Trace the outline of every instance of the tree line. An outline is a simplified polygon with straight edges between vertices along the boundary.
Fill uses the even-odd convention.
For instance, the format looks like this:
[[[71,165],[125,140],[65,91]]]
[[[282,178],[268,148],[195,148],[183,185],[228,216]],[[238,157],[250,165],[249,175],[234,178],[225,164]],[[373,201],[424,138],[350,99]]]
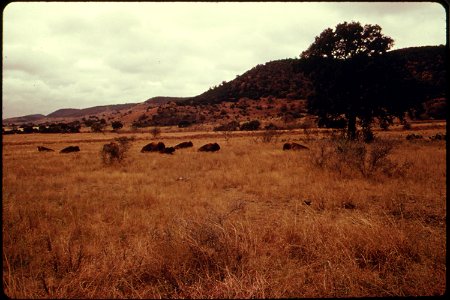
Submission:
[[[79,133],[82,125],[89,128],[93,132],[103,132],[108,125],[106,120],[95,117],[87,119],[83,118],[81,122],[77,120],[67,123],[61,122],[46,124],[41,124],[37,125],[32,123],[30,123],[19,125],[12,124],[10,127],[2,126],[2,134],[20,134],[43,133]],[[120,121],[114,121],[110,124],[114,132],[120,129],[125,125]]]

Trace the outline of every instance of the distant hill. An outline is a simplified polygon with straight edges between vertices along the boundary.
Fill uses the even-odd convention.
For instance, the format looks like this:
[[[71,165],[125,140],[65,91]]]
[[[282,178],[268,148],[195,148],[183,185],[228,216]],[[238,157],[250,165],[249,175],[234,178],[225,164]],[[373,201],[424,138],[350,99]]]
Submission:
[[[88,115],[93,115],[105,112],[117,111],[130,108],[136,105],[138,103],[130,103],[126,104],[118,104],[112,105],[98,106],[82,109],[60,109],[46,116],[52,118],[57,118],[76,117],[80,117]]]
[[[51,121],[52,119],[77,118],[104,113],[113,113],[122,110],[131,108],[137,105],[137,103],[129,103],[125,104],[118,104],[99,106],[91,107],[82,109],[78,109],[70,108],[59,109],[47,115],[39,114],[35,114],[18,117],[3,119],[2,122],[4,124],[10,124],[33,123],[40,123],[40,121]]]
[[[45,115],[41,114],[32,114],[30,115],[26,115],[24,116],[11,118],[3,120],[4,122],[6,121],[10,123],[22,123],[31,122],[35,122],[42,119],[46,117]]]
[[[236,101],[241,98],[258,99],[271,96],[275,98],[304,99],[310,90],[309,81],[307,77],[302,73],[299,65],[301,61],[300,59],[283,59],[260,64],[229,82],[223,82],[219,85],[195,97],[191,98],[188,102],[194,104],[219,103],[223,101]]]
[[[75,109],[69,108],[67,109],[60,109],[47,115],[49,118],[68,117],[76,117],[81,115],[81,109]]]
[[[145,101],[145,103],[150,104],[154,104],[159,105],[166,104],[170,102],[178,102],[185,101],[191,98],[187,97],[171,97],[163,96],[159,96],[157,97],[152,97]]]

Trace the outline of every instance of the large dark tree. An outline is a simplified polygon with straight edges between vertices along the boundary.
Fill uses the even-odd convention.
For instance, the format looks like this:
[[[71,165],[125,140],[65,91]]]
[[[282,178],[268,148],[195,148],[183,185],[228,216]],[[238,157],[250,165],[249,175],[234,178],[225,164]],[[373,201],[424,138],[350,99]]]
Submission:
[[[320,120],[345,120],[347,125],[347,134],[349,139],[356,139],[356,126],[358,120],[368,138],[372,135],[370,129],[375,117],[386,122],[390,122],[394,116],[402,118],[405,111],[421,100],[423,89],[404,68],[392,63],[385,53],[393,46],[393,40],[381,33],[381,27],[377,25],[368,25],[362,26],[359,22],[345,23],[336,25],[335,31],[329,28],[323,31],[309,48],[301,54],[305,68],[313,83],[314,91],[308,98],[310,112],[318,115]]]
[[[305,51],[301,55],[302,58],[318,57],[340,59],[344,60],[356,57],[371,57],[383,54],[393,46],[394,42],[392,38],[385,36],[381,33],[381,27],[378,25],[365,25],[364,27],[358,22],[349,23],[345,22],[337,25],[334,32],[330,27],[323,31],[319,36],[315,38],[315,42]]]

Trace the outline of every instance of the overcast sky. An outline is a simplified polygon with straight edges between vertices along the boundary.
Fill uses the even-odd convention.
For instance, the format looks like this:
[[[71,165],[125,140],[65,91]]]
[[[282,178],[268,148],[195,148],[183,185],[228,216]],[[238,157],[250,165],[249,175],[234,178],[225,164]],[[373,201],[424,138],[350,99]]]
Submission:
[[[140,102],[155,96],[195,96],[224,81],[229,81],[255,66],[274,60],[298,57],[325,28],[334,28],[338,23],[358,21],[362,24],[379,24],[382,28],[382,32],[395,40],[394,49],[415,46],[446,44],[446,17],[444,8],[440,4],[431,2],[409,3],[361,3],[279,2],[231,3],[109,2],[96,3],[90,2],[16,2],[8,5],[3,12],[3,104],[3,118],[39,113],[46,115],[60,108],[84,108],[99,105]]]

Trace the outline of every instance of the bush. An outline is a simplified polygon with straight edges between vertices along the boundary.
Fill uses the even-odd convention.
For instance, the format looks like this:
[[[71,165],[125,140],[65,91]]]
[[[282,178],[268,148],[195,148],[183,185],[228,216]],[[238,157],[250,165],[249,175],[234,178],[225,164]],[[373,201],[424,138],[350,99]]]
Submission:
[[[217,131],[236,131],[239,127],[240,126],[239,122],[235,121],[231,121],[231,122],[213,128],[215,129],[212,130]]]
[[[375,136],[372,131],[370,127],[366,127],[362,129],[361,133],[362,137],[362,140],[366,143],[370,143],[374,141],[375,140]]]
[[[105,126],[106,125],[101,122],[96,122],[94,123],[90,126],[92,131],[92,132],[101,133],[102,133],[105,127]]]
[[[126,152],[128,151],[131,146],[131,142],[134,141],[134,137],[129,138],[127,137],[121,137],[113,139],[114,141],[104,145],[101,152],[101,156],[103,163],[107,165],[111,164],[115,161],[120,163],[125,157]]]
[[[405,121],[404,123],[403,121],[403,129],[406,130],[411,130],[412,128],[411,124]]]
[[[329,141],[317,141],[315,148],[310,153],[310,162],[313,166],[328,169],[343,175],[350,175],[359,174],[365,177],[373,177],[378,174],[383,174],[389,176],[402,175],[406,169],[410,167],[410,163],[406,162],[400,165],[392,161],[389,156],[394,148],[393,142],[386,140],[377,140],[369,145],[359,141],[353,141],[343,138],[336,138]]]
[[[161,129],[159,127],[155,127],[151,129],[150,132],[153,137],[153,138],[157,138],[161,133]]]
[[[267,143],[273,142],[271,141],[277,142],[278,138],[282,133],[276,130],[270,129],[266,129],[263,134],[262,138],[262,142]]]
[[[123,123],[119,121],[113,121],[111,124],[112,127],[114,131],[116,131],[122,128],[123,128]]]
[[[321,116],[318,120],[318,127],[332,128],[337,129],[345,129],[347,126],[347,120],[343,118],[338,118],[334,119],[328,118]]]
[[[269,130],[275,130],[282,129],[280,128],[274,124],[272,123],[270,123],[264,127],[264,129]]]
[[[446,135],[447,134],[438,133],[435,135],[430,137],[431,140],[447,140]]]
[[[240,126],[240,130],[245,131],[252,131],[257,130],[259,129],[261,124],[260,123],[258,120],[254,120],[249,122],[244,123]]]
[[[408,140],[423,139],[423,136],[418,134],[414,134],[415,133],[411,134],[408,134],[406,137],[407,141]]]
[[[186,120],[183,120],[179,122],[178,125],[179,128],[184,128],[188,127],[192,125],[192,123]]]

